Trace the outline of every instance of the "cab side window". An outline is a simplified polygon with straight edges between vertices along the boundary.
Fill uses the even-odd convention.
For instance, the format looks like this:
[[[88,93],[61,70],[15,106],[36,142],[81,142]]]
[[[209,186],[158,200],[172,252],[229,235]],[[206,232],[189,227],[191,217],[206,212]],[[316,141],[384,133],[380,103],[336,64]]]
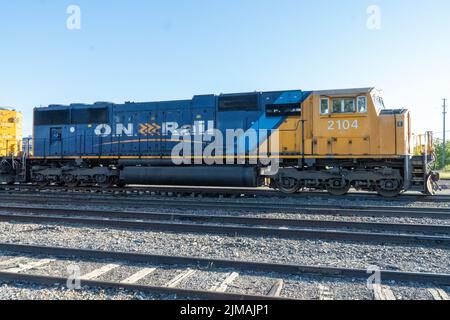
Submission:
[[[359,113],[366,113],[367,111],[367,98],[365,96],[361,96],[357,98],[357,109]]]
[[[330,113],[329,103],[329,99],[327,98],[322,98],[321,101],[321,107],[320,111],[321,115],[326,115]]]
[[[333,113],[338,113],[336,114],[343,113],[354,113],[356,110],[355,103],[355,99],[351,98],[336,98],[338,99],[333,99]]]

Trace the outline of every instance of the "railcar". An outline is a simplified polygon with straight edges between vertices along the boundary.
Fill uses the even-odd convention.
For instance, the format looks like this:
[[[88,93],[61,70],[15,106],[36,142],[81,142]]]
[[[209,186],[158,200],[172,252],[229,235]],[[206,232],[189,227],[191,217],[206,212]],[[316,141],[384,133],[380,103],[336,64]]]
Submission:
[[[21,150],[22,130],[22,114],[19,112],[11,108],[6,108],[2,107],[4,108],[0,108],[0,157],[17,156]]]
[[[15,159],[21,154],[22,134],[22,114],[19,112],[11,108],[0,108],[0,183],[13,183],[15,179],[16,168],[20,165],[20,162]]]
[[[429,169],[434,160],[431,136],[427,136],[419,154],[415,154],[411,125],[411,115],[408,109],[387,109],[379,92],[373,88],[357,89],[314,91],[299,90],[195,96],[189,100],[118,104],[106,102],[91,104],[52,105],[34,110],[33,154],[22,167],[20,178],[44,185],[50,184],[120,186],[131,184],[252,187],[267,185],[286,193],[294,193],[304,189],[326,190],[335,195],[344,195],[352,188],[377,192],[382,196],[393,197],[407,190],[415,190],[429,194],[434,194],[438,175]]]

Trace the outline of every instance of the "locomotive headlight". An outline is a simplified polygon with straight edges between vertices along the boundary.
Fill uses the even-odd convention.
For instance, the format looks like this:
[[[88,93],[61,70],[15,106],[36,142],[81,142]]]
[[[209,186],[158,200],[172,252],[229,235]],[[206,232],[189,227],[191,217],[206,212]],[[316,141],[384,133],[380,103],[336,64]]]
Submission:
[[[71,127],[69,131],[71,132],[69,133],[75,133],[76,130],[75,127]]]

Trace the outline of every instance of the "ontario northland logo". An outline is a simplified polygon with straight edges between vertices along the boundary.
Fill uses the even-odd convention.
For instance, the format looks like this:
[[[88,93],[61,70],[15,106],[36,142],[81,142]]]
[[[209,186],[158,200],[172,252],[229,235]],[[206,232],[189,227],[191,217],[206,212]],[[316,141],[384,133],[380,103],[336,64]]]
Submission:
[[[214,134],[215,126],[213,121],[196,121],[191,125],[184,125],[180,127],[179,123],[175,122],[165,122],[160,125],[156,123],[145,123],[139,124],[139,128],[136,129],[133,123],[124,124],[119,122],[115,126],[115,132],[110,124],[101,124],[96,127],[94,131],[95,135],[97,136],[106,138],[112,135],[117,137],[126,136],[130,137],[138,135],[145,136],[174,136],[197,135]]]
[[[139,133],[142,135],[159,136],[160,134],[160,132],[161,126],[155,123],[150,124],[146,123],[147,124],[140,124],[140,128]]]

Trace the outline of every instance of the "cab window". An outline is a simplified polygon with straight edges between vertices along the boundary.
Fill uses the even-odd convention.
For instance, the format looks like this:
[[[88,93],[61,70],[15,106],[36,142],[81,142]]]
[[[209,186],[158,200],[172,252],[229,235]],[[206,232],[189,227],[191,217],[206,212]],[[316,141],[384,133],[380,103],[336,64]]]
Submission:
[[[359,96],[357,100],[357,109],[359,113],[366,113],[367,111],[367,98],[364,96]]]
[[[378,111],[378,112],[383,109],[385,108],[384,103],[382,98],[378,96],[374,96],[373,99],[375,106]]]
[[[355,99],[351,98],[336,98],[338,99],[333,99],[333,113],[353,113],[356,111],[355,104]]]
[[[330,110],[329,109],[329,99],[327,98],[322,98],[321,101],[321,108],[320,110],[322,115],[324,115],[329,114]]]

